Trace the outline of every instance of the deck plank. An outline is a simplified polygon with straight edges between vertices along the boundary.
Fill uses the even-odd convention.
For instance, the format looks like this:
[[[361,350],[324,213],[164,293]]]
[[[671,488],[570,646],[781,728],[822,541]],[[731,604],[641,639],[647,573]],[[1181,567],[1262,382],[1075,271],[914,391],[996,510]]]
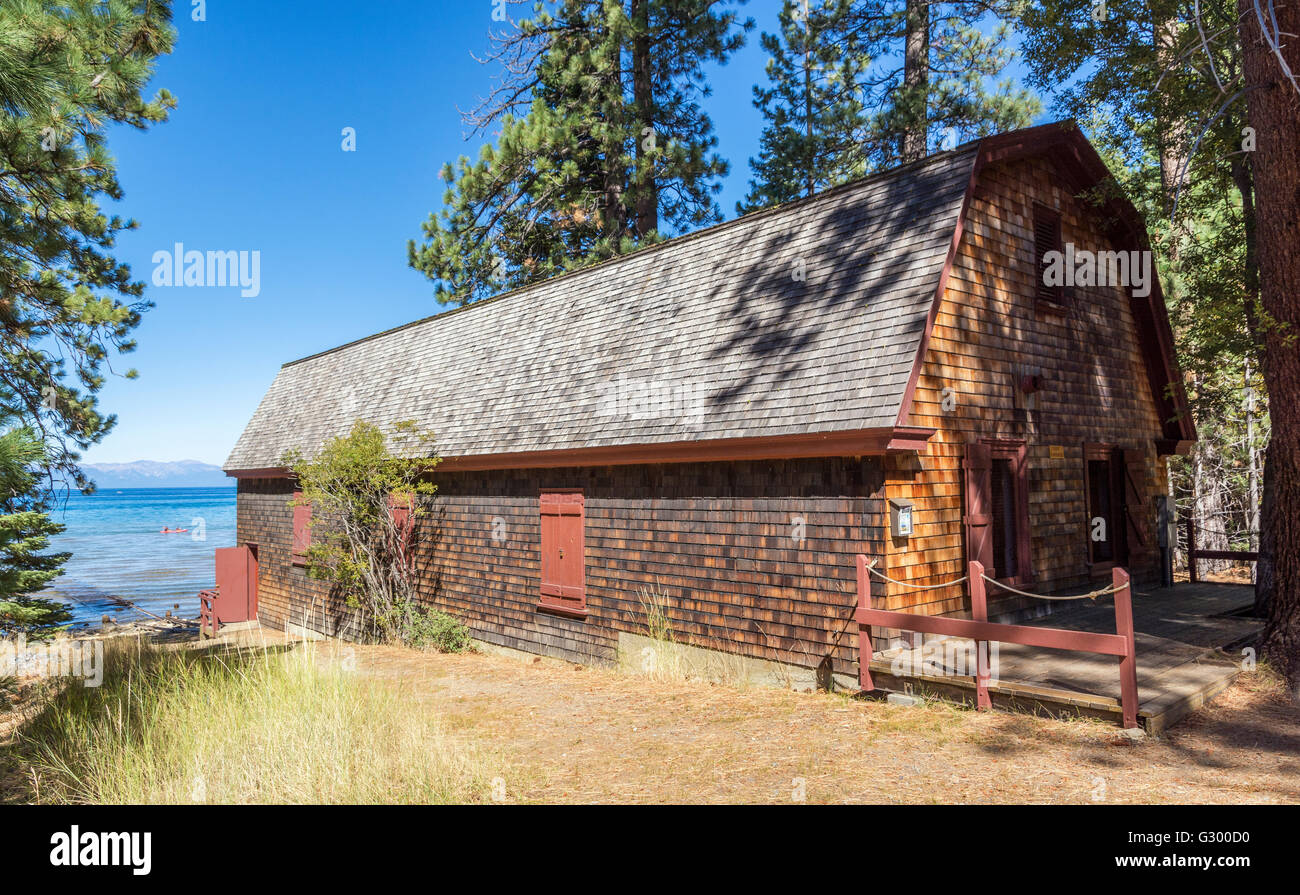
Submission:
[[[1202,582],[1148,590],[1135,589],[1133,609],[1136,638],[1140,715],[1149,732],[1161,732],[1223,691],[1242,669],[1235,653],[1223,650],[1256,634],[1263,621],[1234,614],[1253,605],[1253,587]],[[1113,704],[1117,713],[1121,682],[1114,658],[1005,643],[999,645],[997,655],[997,683],[1005,693],[1003,703],[1029,701],[1039,708],[1093,706],[1105,712]],[[915,672],[889,676],[893,682],[951,683],[958,692],[973,686],[968,678],[953,676],[956,670],[973,668],[973,642],[948,639],[941,659],[933,646],[880,653],[880,665]],[[1113,599],[1104,597],[1096,602],[1070,607],[1024,624],[1101,633],[1114,633]]]

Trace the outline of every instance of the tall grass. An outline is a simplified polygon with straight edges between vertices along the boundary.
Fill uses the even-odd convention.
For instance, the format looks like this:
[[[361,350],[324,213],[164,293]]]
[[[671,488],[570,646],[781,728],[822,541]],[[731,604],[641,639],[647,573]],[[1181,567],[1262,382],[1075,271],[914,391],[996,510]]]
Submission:
[[[695,647],[681,643],[674,636],[668,610],[669,598],[656,584],[655,588],[643,587],[638,592],[644,618],[642,634],[651,641],[637,652],[620,655],[620,666],[623,670],[659,682],[674,683],[707,681],[745,688],[751,683],[750,664],[744,657]]]
[[[47,708],[23,727],[4,757],[10,780],[20,780],[19,800],[47,803],[440,803],[482,800],[489,785],[471,749],[446,738],[429,712],[390,684],[366,679],[334,663],[319,662],[306,645],[287,651],[206,652],[174,650],[120,642],[107,650],[103,686],[90,688],[74,682],[53,697]]]

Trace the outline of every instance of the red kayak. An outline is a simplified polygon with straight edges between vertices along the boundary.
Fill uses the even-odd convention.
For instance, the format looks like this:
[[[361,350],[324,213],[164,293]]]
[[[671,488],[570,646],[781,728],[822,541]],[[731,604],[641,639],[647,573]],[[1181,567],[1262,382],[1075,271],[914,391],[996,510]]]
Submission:
[[[188,531],[188,529],[165,529],[160,530],[160,533],[183,533]]]

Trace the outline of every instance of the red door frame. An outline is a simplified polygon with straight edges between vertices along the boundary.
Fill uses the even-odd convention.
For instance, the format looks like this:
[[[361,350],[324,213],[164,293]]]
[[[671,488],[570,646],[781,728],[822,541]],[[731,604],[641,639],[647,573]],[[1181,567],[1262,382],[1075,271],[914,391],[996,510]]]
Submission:
[[[1015,586],[1033,582],[1032,543],[1029,512],[1029,477],[1026,440],[1022,439],[981,438],[967,443],[963,468],[965,472],[964,491],[966,504],[963,520],[965,529],[967,561],[979,561],[985,567],[995,567],[998,580]],[[1015,495],[1014,506],[1003,510],[1014,513],[1016,522],[1016,569],[1009,570],[998,568],[993,556],[991,469],[994,460],[1008,460]]]

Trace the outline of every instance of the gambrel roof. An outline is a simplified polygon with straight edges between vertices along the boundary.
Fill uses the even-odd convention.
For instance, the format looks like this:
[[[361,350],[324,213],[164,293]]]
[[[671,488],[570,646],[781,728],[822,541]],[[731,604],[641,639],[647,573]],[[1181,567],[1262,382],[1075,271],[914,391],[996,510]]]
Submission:
[[[979,162],[990,147],[1033,130],[978,142],[797,201],[285,364],[223,466],[231,474],[276,470],[289,448],[311,454],[330,437],[344,434],[359,417],[390,431],[397,421],[411,420],[436,434],[438,453],[460,467],[580,465],[672,459],[866,453],[922,446],[930,431],[905,427],[911,387]]]

